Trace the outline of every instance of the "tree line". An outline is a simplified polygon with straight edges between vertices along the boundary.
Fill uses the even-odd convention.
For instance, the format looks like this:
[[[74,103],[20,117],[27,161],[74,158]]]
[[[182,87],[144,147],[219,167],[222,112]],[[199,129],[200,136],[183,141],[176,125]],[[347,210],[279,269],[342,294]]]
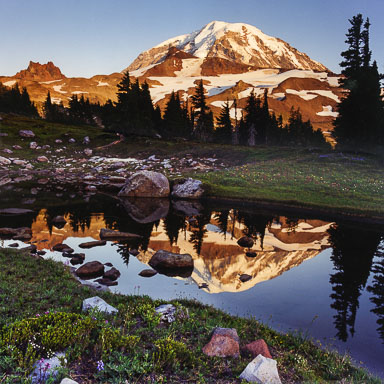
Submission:
[[[37,109],[35,105],[31,100],[27,90],[24,86],[21,91],[17,83],[11,88],[9,88],[0,83],[0,112],[9,113],[13,113],[28,116],[37,117],[38,113]]]

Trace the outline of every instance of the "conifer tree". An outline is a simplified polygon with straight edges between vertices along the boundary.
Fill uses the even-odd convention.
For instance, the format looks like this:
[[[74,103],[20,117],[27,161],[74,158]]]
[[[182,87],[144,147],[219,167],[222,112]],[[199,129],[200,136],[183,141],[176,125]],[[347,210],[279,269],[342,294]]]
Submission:
[[[380,94],[380,81],[382,77],[379,73],[376,62],[371,63],[371,51],[369,45],[369,31],[370,23],[368,17],[365,22],[361,14],[359,14],[350,20],[351,26],[348,31],[346,43],[348,44],[348,49],[340,54],[344,59],[340,64],[343,69],[342,72],[345,77],[341,82],[342,87],[346,90],[345,95],[342,99],[338,107],[339,116],[335,119],[333,135],[337,141],[339,147],[347,147],[356,149],[379,144],[384,144],[384,104]]]
[[[226,144],[231,144],[232,140],[232,133],[233,129],[231,120],[230,115],[230,109],[228,99],[222,108],[219,116],[216,121],[217,122],[216,127],[215,134],[215,142]]]
[[[214,125],[213,120],[213,116],[212,112],[206,103],[205,90],[201,79],[196,86],[195,93],[192,97],[192,102],[194,110],[194,135],[197,140],[204,142],[211,140],[213,133],[213,129]]]

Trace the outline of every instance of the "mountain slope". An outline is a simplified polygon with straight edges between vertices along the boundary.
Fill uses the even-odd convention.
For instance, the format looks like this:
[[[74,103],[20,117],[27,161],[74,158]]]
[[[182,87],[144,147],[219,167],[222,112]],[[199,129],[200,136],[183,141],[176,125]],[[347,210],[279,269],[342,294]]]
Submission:
[[[174,47],[198,58],[206,60],[214,58],[226,60],[255,68],[301,69],[305,70],[328,71],[325,66],[311,59],[305,54],[292,47],[287,43],[280,39],[266,35],[256,27],[242,23],[228,23],[220,21],[214,21],[205,26],[201,30],[169,39],[140,54],[126,70],[132,71],[162,62],[165,58],[170,48]]]

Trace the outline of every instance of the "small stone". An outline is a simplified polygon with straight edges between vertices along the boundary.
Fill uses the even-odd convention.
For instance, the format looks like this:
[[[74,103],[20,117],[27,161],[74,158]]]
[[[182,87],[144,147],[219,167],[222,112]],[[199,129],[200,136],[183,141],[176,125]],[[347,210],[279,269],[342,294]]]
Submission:
[[[44,256],[46,253],[46,251],[40,250],[42,251],[38,251],[37,254],[37,255],[42,256]]]
[[[69,141],[69,143],[74,143],[77,141],[73,138],[71,138],[67,141]]]
[[[68,378],[64,378],[60,383],[61,384],[77,384],[79,383],[73,380]]]
[[[73,249],[67,245],[63,243],[58,243],[56,244],[52,247],[52,249],[53,251],[64,252],[64,250],[69,253],[71,253],[67,251]]]
[[[11,243],[13,244],[9,244],[8,246],[14,248],[19,247],[19,244],[17,243]]]
[[[35,137],[35,135],[33,131],[29,130],[21,130],[20,129],[19,134],[21,137],[31,138]]]
[[[63,141],[60,139],[56,139],[55,142],[57,144],[61,144]]]
[[[267,358],[272,358],[268,346],[264,340],[262,339],[258,339],[248,344],[243,347],[243,350],[248,353],[254,358],[258,356],[260,354]]]
[[[139,276],[149,278],[147,277],[152,277],[156,275],[158,272],[152,269],[146,269],[142,270],[139,274]]]
[[[6,147],[3,151],[4,153],[11,154],[13,153],[13,151],[7,148]]]
[[[207,283],[203,283],[199,285],[198,288],[201,289],[205,289],[209,287]]]
[[[7,165],[11,164],[11,160],[8,159],[4,157],[0,156],[0,165]]]
[[[255,359],[251,361],[240,375],[240,379],[242,379],[252,383],[256,382],[262,384],[281,384],[277,368],[277,363],[275,360],[271,359],[265,357],[260,354]]]
[[[30,142],[29,147],[31,149],[36,149],[38,146],[37,142]]]
[[[92,149],[86,148],[85,147],[84,151],[83,151],[86,156],[92,156],[92,152],[93,153]]]
[[[135,234],[124,232],[117,231],[106,229],[105,228],[100,230],[100,238],[103,239],[111,240],[126,239],[138,239],[142,237],[142,236]]]
[[[87,136],[85,136],[83,140],[83,144],[87,145],[90,144],[90,138]]]
[[[243,283],[248,281],[252,279],[252,276],[247,274],[241,274],[239,278],[242,283],[243,281]]]
[[[257,253],[255,252],[246,252],[246,256],[249,257],[253,258],[257,256]]]
[[[104,264],[106,266],[111,267],[114,265],[112,263],[108,262]]]
[[[11,147],[15,150],[20,150],[23,148],[19,145],[14,145]]]
[[[86,299],[83,301],[82,310],[86,311],[90,309],[97,308],[99,311],[108,313],[109,314],[118,312],[118,310],[104,301],[104,300],[97,296],[94,297]]]
[[[171,304],[164,304],[157,307],[155,308],[155,312],[160,315],[161,315],[161,321],[170,323],[175,321],[176,319],[176,315],[175,317],[176,311],[176,307]]]
[[[113,280],[111,280],[107,278],[102,278],[95,280],[97,283],[107,286],[114,286],[118,285],[118,282]]]
[[[130,249],[129,252],[131,255],[135,256],[139,255],[140,252],[136,249]]]
[[[48,162],[48,158],[45,156],[39,156],[37,159],[38,162]]]
[[[251,248],[254,244],[254,242],[252,238],[245,236],[241,238],[236,242],[242,247],[247,248]]]

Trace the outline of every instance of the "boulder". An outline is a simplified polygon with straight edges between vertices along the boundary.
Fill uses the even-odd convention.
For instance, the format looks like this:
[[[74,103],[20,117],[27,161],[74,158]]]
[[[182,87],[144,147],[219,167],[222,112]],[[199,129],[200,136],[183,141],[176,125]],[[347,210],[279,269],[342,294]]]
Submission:
[[[254,240],[251,238],[247,236],[242,236],[237,242],[238,245],[245,248],[251,248],[254,244]]]
[[[236,329],[230,328],[215,328],[212,335],[211,339],[208,344],[203,347],[203,353],[209,356],[228,357],[240,357],[239,342],[239,338]]]
[[[31,130],[19,130],[19,136],[27,138],[31,138],[35,137],[35,135],[33,131]]]
[[[150,266],[160,273],[169,276],[176,276],[187,277],[191,276],[194,267],[194,263],[191,255],[187,254],[179,254],[170,252],[163,250],[158,250],[152,257],[149,262]]]
[[[277,363],[274,359],[267,358],[259,354],[255,359],[250,362],[241,374],[239,378],[252,383],[269,384],[281,384],[277,368]]]
[[[62,364],[62,360],[66,365],[65,353],[55,353],[55,355],[48,359],[41,359],[36,362],[33,367],[33,371],[30,376],[32,384],[39,384],[43,382],[41,380],[42,376],[41,372],[44,372],[44,378],[45,378],[44,382],[49,379],[53,382],[52,378],[56,376],[63,367]]]
[[[100,230],[100,237],[103,241],[103,239],[110,240],[119,240],[138,239],[142,237],[142,236],[135,234],[124,232],[116,231],[104,228]]]
[[[120,277],[121,273],[114,267],[112,267],[112,268],[104,273],[103,278],[105,278],[111,280],[116,280]]]
[[[15,150],[20,150],[23,148],[19,145],[14,145],[11,147]]]
[[[121,198],[120,201],[128,213],[130,217],[138,223],[145,224],[157,221],[167,216],[169,209],[170,204],[168,199],[160,198],[146,199],[148,198]]]
[[[73,249],[67,245],[63,243],[58,243],[56,244],[52,247],[52,249],[53,251],[64,252],[64,251],[68,253],[71,253],[67,251],[67,250]]]
[[[253,258],[257,256],[257,253],[255,252],[246,252],[246,256],[249,257]]]
[[[151,277],[157,274],[158,272],[152,269],[146,269],[142,270],[139,274],[139,276],[149,278],[147,277]]]
[[[19,233],[12,237],[13,241],[14,240],[26,241],[31,240],[32,236],[30,233]]]
[[[258,356],[260,354],[267,358],[272,358],[268,346],[264,340],[262,339],[258,339],[248,344],[243,347],[243,351],[249,354],[254,358]]]
[[[91,261],[93,262],[89,262],[78,268],[75,272],[77,276],[83,279],[89,279],[97,277],[103,276],[104,272],[104,265],[101,263],[97,261]]]
[[[243,283],[248,281],[252,279],[252,276],[247,274],[241,274],[239,278],[242,283],[243,281]]]
[[[168,197],[170,193],[170,189],[168,179],[162,174],[157,172],[149,171],[141,171],[132,175],[127,181],[125,185],[118,194],[119,197]]]
[[[24,166],[28,164],[27,161],[18,159],[14,159],[16,160],[13,160],[13,164],[21,166]]]
[[[157,307],[155,308],[155,312],[161,316],[161,321],[169,323],[174,322],[176,319],[175,315],[176,313],[176,308],[174,305],[170,304],[164,304]]]
[[[37,156],[37,161],[40,162],[48,162],[48,158],[45,156],[39,156],[38,158]]]
[[[8,159],[4,157],[0,156],[0,165],[7,165],[11,164],[11,160]]]
[[[71,259],[70,262],[72,265],[76,265],[81,264],[84,262],[85,258],[85,254],[83,253],[73,253],[75,254],[70,254]]]
[[[95,308],[99,310],[100,312],[104,312],[108,314],[116,313],[119,311],[118,310],[104,301],[104,300],[97,296],[83,300],[82,309],[84,311]]]
[[[98,240],[100,241],[95,241],[87,242],[79,244],[79,247],[85,249],[89,249],[98,246],[102,246],[106,245],[106,241],[104,240]]]
[[[191,178],[187,178],[183,183],[175,184],[173,187],[171,196],[175,198],[188,199],[197,199],[201,197],[203,195],[204,191],[202,187],[202,182]]]

